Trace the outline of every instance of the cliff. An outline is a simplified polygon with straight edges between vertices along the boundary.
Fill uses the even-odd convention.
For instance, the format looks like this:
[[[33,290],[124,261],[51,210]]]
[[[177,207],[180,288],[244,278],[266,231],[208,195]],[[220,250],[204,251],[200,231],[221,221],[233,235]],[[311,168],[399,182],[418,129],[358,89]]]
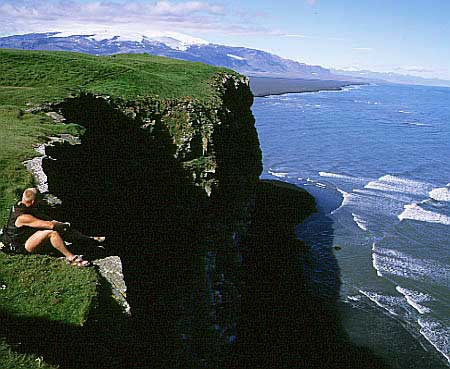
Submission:
[[[251,111],[253,97],[246,78],[231,71],[204,65],[142,55],[123,55],[100,57],[71,53],[0,51],[0,220],[5,220],[9,206],[22,188],[35,183],[50,202],[48,210],[55,218],[70,221],[74,227],[88,234],[105,234],[108,239],[108,255],[115,255],[96,262],[99,269],[79,270],[47,256],[0,256],[0,366],[8,369],[49,367],[102,369],[137,368],[337,368],[346,367],[385,368],[384,364],[365,350],[351,345],[340,324],[336,301],[339,295],[339,276],[336,270],[336,290],[325,299],[314,294],[309,282],[311,265],[309,247],[295,237],[295,227],[315,211],[314,199],[306,192],[291,185],[258,180],[261,170],[261,153]],[[120,303],[126,286],[131,315],[126,315]],[[116,268],[115,277],[110,277],[112,264]]]
[[[80,308],[62,304],[46,316],[38,317],[47,304],[52,304],[47,292],[39,293],[39,286],[45,279],[29,280],[37,292],[31,300],[44,302],[29,309],[26,319],[0,299],[2,310],[10,323],[0,333],[16,349],[41,356],[47,361],[65,368],[78,367],[138,367],[198,367],[207,362],[216,367],[224,365],[236,338],[240,299],[239,275],[241,266],[238,245],[247,230],[254,191],[261,169],[261,153],[250,107],[253,99],[246,78],[230,71],[198,64],[140,55],[101,58],[69,53],[1,51],[0,76],[1,123],[5,132],[1,172],[5,174],[1,199],[1,217],[5,219],[9,205],[18,191],[34,180],[19,163],[33,156],[31,147],[38,144],[42,156],[37,162],[41,188],[62,202],[50,210],[55,218],[67,220],[75,227],[89,234],[107,234],[109,253],[120,256],[131,310],[131,318],[116,315],[121,311],[112,300],[110,288],[99,275],[92,280],[94,286],[107,286],[91,290],[85,309],[76,321],[69,321],[68,314]],[[42,257],[0,257],[14,269],[36,273],[32,261],[39,263]],[[71,348],[66,352],[54,349],[57,341],[71,341]],[[59,278],[54,262],[50,260],[50,283]],[[86,291],[81,286],[71,297],[81,296]],[[40,145],[48,140],[44,137],[58,137],[49,145]],[[10,293],[23,293],[20,286]]]

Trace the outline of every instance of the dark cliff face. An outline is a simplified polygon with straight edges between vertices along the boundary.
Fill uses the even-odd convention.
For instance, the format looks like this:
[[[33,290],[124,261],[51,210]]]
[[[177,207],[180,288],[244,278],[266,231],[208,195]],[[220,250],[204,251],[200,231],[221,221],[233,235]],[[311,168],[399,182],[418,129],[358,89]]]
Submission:
[[[121,256],[132,314],[130,326],[124,337],[127,347],[129,367],[197,367],[205,362],[222,362],[231,348],[235,336],[239,304],[237,278],[239,259],[235,241],[239,234],[245,231],[248,206],[261,170],[261,154],[251,111],[252,96],[246,80],[221,74],[216,81],[220,98],[210,104],[201,103],[188,99],[181,101],[160,101],[148,99],[134,102],[113,101],[100,97],[85,95],[69,99],[55,107],[69,122],[77,123],[86,128],[80,145],[62,144],[47,148],[47,154],[53,159],[44,160],[43,166],[48,178],[49,191],[60,198],[63,204],[59,210],[61,218],[71,221],[75,227],[87,233],[108,235],[110,252]],[[104,368],[102,360],[93,360],[90,368]]]

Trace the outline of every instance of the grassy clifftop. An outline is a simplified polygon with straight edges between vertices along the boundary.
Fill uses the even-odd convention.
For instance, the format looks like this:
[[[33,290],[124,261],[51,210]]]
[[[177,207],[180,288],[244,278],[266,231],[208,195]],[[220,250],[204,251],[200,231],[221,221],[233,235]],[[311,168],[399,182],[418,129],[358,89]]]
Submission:
[[[161,99],[175,99],[187,96],[200,100],[208,100],[218,92],[213,88],[212,79],[217,73],[225,70],[199,63],[193,63],[166,58],[146,55],[120,55],[101,57],[76,53],[35,51],[0,50],[0,156],[0,224],[4,223],[7,216],[8,208],[16,196],[17,191],[31,184],[32,178],[22,165],[23,161],[36,155],[32,145],[45,141],[45,137],[62,133],[78,134],[81,128],[73,125],[54,124],[51,118],[42,113],[27,113],[27,110],[49,102],[56,102],[83,92],[132,100],[140,97],[157,95]]]
[[[30,101],[39,102],[60,97],[66,97],[69,93],[81,90],[92,93],[119,96],[123,98],[133,98],[137,96],[158,95],[162,98],[177,98],[188,96],[199,98],[208,98],[214,94],[214,89],[206,82],[221,69],[200,63],[193,63],[167,58],[141,54],[119,55],[101,57],[83,54],[63,52],[28,51],[10,50],[0,50],[0,85],[2,89],[14,87],[18,90],[9,100],[16,99],[18,103]],[[0,102],[5,103],[4,95]]]
[[[20,190],[33,184],[33,178],[23,165],[23,161],[37,155],[34,147],[47,141],[47,137],[65,133],[79,136],[85,128],[74,124],[55,123],[40,107],[85,93],[132,101],[151,96],[157,101],[189,97],[197,101],[208,102],[219,96],[214,80],[223,69],[202,64],[146,55],[121,55],[102,57],[75,53],[34,51],[0,50],[0,226],[5,223],[11,204],[15,201]],[[96,290],[99,281],[94,270],[81,270],[65,265],[59,261],[42,256],[7,256],[0,252],[0,313],[16,321],[33,318],[57,321],[67,325],[81,326],[95,303]],[[0,331],[0,368],[47,367],[39,359],[13,353],[1,339],[7,327]]]

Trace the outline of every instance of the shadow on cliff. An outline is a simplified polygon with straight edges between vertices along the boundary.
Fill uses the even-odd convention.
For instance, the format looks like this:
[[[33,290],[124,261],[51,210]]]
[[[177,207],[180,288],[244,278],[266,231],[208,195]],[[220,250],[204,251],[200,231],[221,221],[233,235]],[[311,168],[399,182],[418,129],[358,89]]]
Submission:
[[[72,222],[74,227],[87,234],[105,234],[108,239],[107,245],[109,253],[118,255],[122,258],[124,275],[128,289],[127,298],[132,310],[132,316],[128,332],[124,333],[123,344],[127,352],[127,368],[172,367],[173,354],[182,350],[176,328],[180,302],[192,293],[196,278],[206,224],[205,213],[207,197],[204,191],[194,185],[174,156],[175,146],[158,118],[152,127],[144,129],[135,121],[111,106],[107,101],[86,94],[77,98],[68,100],[59,106],[67,121],[79,124],[86,128],[81,145],[71,146],[67,144],[58,145],[47,149],[48,155],[58,160],[45,160],[43,165],[48,177],[49,191],[64,201],[60,211],[61,218]],[[102,367],[109,358],[105,357],[84,366],[91,368]],[[120,356],[122,351],[111,351],[111,356]]]
[[[321,247],[310,247],[295,237],[294,228],[314,211],[314,199],[304,191],[292,185],[275,181],[263,181],[258,187],[256,197],[256,208],[248,236],[242,246],[244,257],[244,263],[241,318],[238,328],[238,338],[233,362],[228,365],[235,368],[388,368],[385,364],[368,350],[352,345],[341,326],[337,305],[339,296],[340,280],[339,269],[332,250],[333,240],[333,221],[322,214],[314,214],[316,226],[308,241],[319,241]]]

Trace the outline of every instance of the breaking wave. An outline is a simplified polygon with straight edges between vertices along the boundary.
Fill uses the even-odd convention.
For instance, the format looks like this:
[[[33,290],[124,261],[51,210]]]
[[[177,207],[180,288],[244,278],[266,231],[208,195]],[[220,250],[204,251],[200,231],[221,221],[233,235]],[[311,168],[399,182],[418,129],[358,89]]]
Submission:
[[[388,274],[416,280],[426,281],[431,280],[440,285],[446,287],[450,287],[450,267],[430,260],[415,258],[405,253],[390,249],[381,248],[373,246],[373,264],[378,273],[383,275]]]
[[[419,204],[415,203],[409,204],[404,206],[404,210],[398,217],[400,221],[407,219],[412,220],[431,223],[437,223],[445,225],[450,225],[450,217],[446,215],[431,211],[423,209]]]
[[[376,181],[369,182],[364,188],[369,189],[381,191],[392,192],[396,192],[417,195],[428,195],[429,191],[432,189],[432,185],[428,183],[395,176],[391,175],[386,175],[381,177]]]
[[[450,364],[450,327],[446,327],[439,323],[430,319],[423,318],[418,320],[418,322],[421,328],[420,332],[447,360]]]
[[[430,198],[435,200],[437,201],[450,202],[450,191],[449,187],[446,187],[442,188],[438,188],[431,191],[429,193]]]
[[[411,306],[421,314],[431,313],[431,309],[420,304],[420,303],[427,302],[432,300],[432,297],[429,295],[397,286],[396,289],[398,292],[404,296],[408,304]]]

